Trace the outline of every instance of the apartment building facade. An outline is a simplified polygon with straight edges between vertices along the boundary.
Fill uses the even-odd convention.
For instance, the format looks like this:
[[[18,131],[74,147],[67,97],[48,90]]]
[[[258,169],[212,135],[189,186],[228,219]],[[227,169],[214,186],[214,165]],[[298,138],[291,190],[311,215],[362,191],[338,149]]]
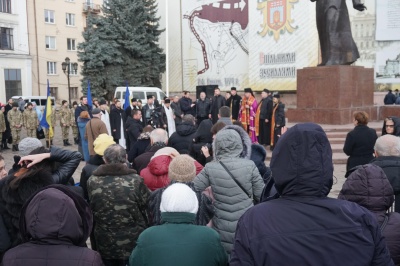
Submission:
[[[10,97],[20,95],[30,95],[32,92],[32,59],[29,53],[29,45],[27,23],[26,1],[14,0],[0,0],[0,102],[4,103]]]
[[[49,80],[51,94],[55,97],[57,102],[71,99],[71,102],[79,99],[81,95],[81,64],[78,60],[77,51],[77,44],[83,41],[82,33],[86,25],[86,19],[89,13],[100,16],[103,0],[32,0],[27,2],[29,39],[30,53],[32,57],[32,95],[46,95],[47,89],[47,80]],[[70,84],[68,88],[68,76],[67,78],[68,66],[64,71],[62,64],[66,62],[66,58],[69,58],[69,78]],[[77,62],[77,68],[73,66]]]

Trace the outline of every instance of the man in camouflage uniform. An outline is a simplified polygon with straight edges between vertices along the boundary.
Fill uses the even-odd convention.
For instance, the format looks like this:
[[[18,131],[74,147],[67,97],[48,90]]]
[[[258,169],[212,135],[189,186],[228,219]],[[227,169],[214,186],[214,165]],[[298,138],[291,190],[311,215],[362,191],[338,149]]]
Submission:
[[[51,122],[53,133],[53,137],[51,137],[50,141],[50,145],[49,145],[49,129],[45,128],[44,127],[44,131],[46,142],[46,147],[48,148],[50,147],[48,146],[53,145],[53,140],[55,133],[54,127],[56,123],[56,112],[55,108],[52,107],[51,120]],[[52,105],[53,107],[53,99],[52,101]]]
[[[6,126],[4,114],[3,112],[4,108],[3,106],[0,111],[0,140],[2,140],[3,135],[4,134],[2,133],[6,131]],[[4,149],[3,148],[3,145],[0,145],[0,150]]]
[[[148,227],[147,203],[150,193],[143,180],[133,169],[129,169],[126,164],[126,152],[124,148],[117,143],[108,147],[105,151],[103,157],[105,164],[98,167],[88,181],[87,186],[91,209],[92,209],[95,223],[94,228],[94,237],[97,249],[101,256],[105,265],[126,265],[140,233]]]
[[[10,124],[12,139],[12,146],[13,144],[12,150],[14,151],[18,151],[18,144],[20,140],[20,132],[22,128],[23,124],[23,119],[22,114],[18,109],[19,106],[17,102],[13,102],[12,106],[12,110],[11,110],[7,113],[7,117]]]
[[[70,125],[72,129],[74,140],[74,144],[78,144],[79,137],[78,135],[79,133],[78,128],[75,119],[75,111],[78,105],[76,101],[74,101],[73,104],[72,108],[70,110]]]
[[[63,100],[60,112],[60,125],[62,130],[63,144],[65,146],[71,146],[68,139],[69,139],[69,128],[71,120],[70,118],[71,114],[70,110],[68,106],[68,102],[65,100]]]
[[[38,119],[37,114],[35,110],[33,110],[33,104],[30,102],[29,102],[25,111],[22,115],[23,115],[23,124],[27,131],[27,137],[37,138],[36,137],[36,131],[39,125],[38,123]]]

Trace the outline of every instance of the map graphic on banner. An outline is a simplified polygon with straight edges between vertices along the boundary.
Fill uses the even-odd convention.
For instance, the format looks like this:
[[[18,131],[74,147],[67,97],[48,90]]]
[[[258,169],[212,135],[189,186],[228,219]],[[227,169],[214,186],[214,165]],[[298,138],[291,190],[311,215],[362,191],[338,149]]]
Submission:
[[[231,86],[242,87],[248,83],[248,55],[249,51],[248,38],[248,24],[249,20],[248,13],[248,0],[202,1],[186,0],[182,2],[182,10],[183,14],[182,23],[182,40],[183,62],[184,88],[190,90],[194,90],[197,85],[217,85],[223,90],[228,90]]]

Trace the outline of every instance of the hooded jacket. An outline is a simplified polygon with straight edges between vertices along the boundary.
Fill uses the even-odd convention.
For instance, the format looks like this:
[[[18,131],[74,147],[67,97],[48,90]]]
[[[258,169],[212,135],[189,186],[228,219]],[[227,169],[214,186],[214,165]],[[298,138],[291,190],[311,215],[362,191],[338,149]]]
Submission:
[[[180,154],[189,154],[189,147],[193,141],[194,136],[196,132],[196,127],[193,123],[187,122],[183,122],[176,126],[176,132],[174,132],[171,136],[168,141],[168,146],[171,147],[175,148]]]
[[[200,173],[194,180],[194,186],[196,190],[202,191],[211,186],[214,199],[215,215],[212,220],[214,229],[220,234],[222,243],[226,251],[230,253],[232,247],[237,221],[247,210],[253,206],[253,200],[247,196],[252,194],[257,201],[260,198],[264,185],[263,181],[257,168],[253,161],[249,160],[251,151],[251,142],[249,136],[241,127],[232,125],[233,126],[226,126],[217,133],[213,146],[214,156],[214,161],[206,164],[204,169]],[[218,161],[222,161],[236,179],[246,191],[246,193],[240,188]]]
[[[258,204],[241,217],[237,227],[230,265],[359,265],[393,265],[385,241],[375,218],[369,211],[352,202],[327,198],[328,193],[331,189],[333,181],[333,167],[331,146],[323,129],[318,125],[310,123],[296,125],[287,131],[281,138],[275,147],[271,161],[271,168],[280,198]]]
[[[50,266],[97,265],[103,265],[100,255],[96,252],[86,247],[86,241],[92,229],[92,217],[90,209],[87,203],[79,196],[62,185],[52,185],[39,191],[26,202],[22,210],[20,220],[21,235],[24,243],[8,251],[5,255],[3,261],[4,266],[19,265],[29,265],[36,266],[46,265]]]
[[[386,213],[392,205],[394,201],[394,196],[392,187],[383,170],[378,166],[371,164],[361,166],[349,176],[343,186],[338,198],[356,203],[372,212],[375,216],[379,224],[382,225],[387,218],[387,223],[382,232],[384,237],[391,256],[396,265],[400,265],[400,214],[395,212],[393,213]]]

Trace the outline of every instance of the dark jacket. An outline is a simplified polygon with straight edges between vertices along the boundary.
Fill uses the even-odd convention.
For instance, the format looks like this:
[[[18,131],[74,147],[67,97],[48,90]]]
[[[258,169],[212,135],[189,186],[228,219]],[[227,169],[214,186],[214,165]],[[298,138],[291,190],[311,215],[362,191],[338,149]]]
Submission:
[[[343,149],[346,155],[350,156],[347,162],[347,171],[359,165],[367,164],[373,159],[374,147],[377,137],[376,130],[372,129],[365,125],[358,125],[351,131],[347,135]]]
[[[100,255],[96,252],[86,247],[86,241],[92,229],[92,218],[91,211],[87,203],[81,198],[65,187],[60,185],[54,185],[46,188],[37,193],[26,202],[21,213],[20,225],[22,238],[24,243],[10,250],[5,254],[3,262],[4,266],[21,265],[25,265],[40,266],[44,265],[53,266],[75,266],[103,265]]]
[[[250,209],[241,217],[236,230],[235,240],[230,265],[378,265],[393,265],[390,255],[376,219],[369,211],[352,202],[328,198],[333,182],[333,173],[332,152],[330,144],[324,131],[319,125],[309,123],[295,125],[285,133],[275,147],[271,162],[271,168],[280,198],[259,204]]]
[[[121,133],[121,120],[122,118],[123,128],[124,129],[125,129],[125,120],[126,120],[124,111],[122,109],[114,108],[110,113],[110,123],[112,135],[114,139],[118,140],[121,138],[122,134],[125,134],[125,130],[123,130]]]
[[[0,214],[0,263],[2,260],[2,254],[10,247],[11,243],[10,236],[9,238],[8,232],[3,220],[2,216]]]
[[[88,111],[90,117],[92,118],[92,108],[90,106],[86,105],[78,105],[76,109],[75,110],[75,120],[77,123],[78,118],[80,115],[82,111]]]
[[[219,95],[218,96],[214,96],[212,99],[211,106],[211,112],[213,124],[217,123],[218,117],[219,110],[221,107],[226,105],[226,100],[223,96]]]
[[[140,176],[136,174],[136,171],[128,168],[125,164],[114,163],[102,165],[98,167],[88,181],[88,192],[90,200],[90,206],[93,212],[95,224],[94,229],[94,234],[97,248],[103,259],[127,260],[131,252],[136,245],[136,241],[139,235],[148,226],[148,219],[146,211],[147,203],[150,193]]]
[[[278,127],[278,124],[280,128],[281,127],[285,126],[286,122],[285,118],[285,114],[284,109],[285,109],[285,105],[281,103],[279,103],[277,110],[275,112],[275,126]],[[271,114],[272,116],[272,113]]]
[[[182,119],[181,114],[182,116],[182,112],[179,101],[177,103],[173,102],[172,101],[170,105],[174,112],[175,118],[175,123],[177,124],[181,123]]]
[[[379,156],[371,161],[370,163],[378,166],[382,168],[386,175],[391,185],[394,192],[395,198],[395,211],[400,213],[400,161],[400,157],[390,156]]]
[[[133,168],[139,173],[145,168],[146,168],[154,154],[160,149],[166,146],[165,145],[160,144],[162,145],[155,145],[151,146],[149,150],[140,155],[134,159]]]
[[[194,225],[195,214],[189,213],[162,213],[163,225],[155,226],[145,230],[139,237],[137,246],[133,251],[128,262],[130,266],[139,265],[189,266],[223,266],[227,265],[228,261],[227,255],[223,249],[218,234],[210,228],[203,226]]]
[[[347,178],[338,197],[340,199],[351,201],[356,203],[372,212],[375,216],[380,226],[385,222],[387,223],[382,232],[391,256],[395,264],[400,265],[400,213],[387,213],[394,201],[394,195],[391,185],[384,172],[380,167],[372,164],[367,164],[360,167]]]
[[[195,116],[195,113],[196,109],[192,107],[191,108],[192,100],[191,98],[182,97],[179,101],[182,112],[185,115],[189,114]]]
[[[198,99],[196,102],[196,117],[199,118],[208,118],[210,113],[211,107],[211,103],[209,99],[207,98],[203,99],[205,100]]]
[[[129,150],[133,148],[133,146],[136,142],[138,137],[139,137],[143,130],[143,127],[141,122],[139,121],[141,120],[137,120],[132,117],[128,117],[126,123],[126,127],[127,137],[129,140],[130,147]]]
[[[90,157],[89,161],[88,162],[82,169],[79,186],[83,188],[84,197],[87,201],[89,200],[87,188],[87,182],[94,170],[96,170],[99,166],[104,164],[105,163],[102,156],[97,154],[95,155]]]
[[[260,119],[263,120],[267,119],[270,121],[271,121],[272,115],[273,105],[272,96],[269,96],[262,100],[263,101],[262,108],[260,111]],[[259,105],[261,104],[260,102]]]
[[[210,131],[213,125],[211,120],[209,119],[204,119],[199,125],[193,137],[194,141],[189,148],[189,155],[192,157],[201,164],[205,166],[206,160],[204,156],[201,151],[201,149],[204,145],[209,144],[211,147],[212,139],[212,134]]]
[[[150,145],[150,140],[149,133],[142,133],[136,142],[129,151],[128,156],[128,161],[132,163],[136,157],[137,157],[144,153],[146,150]]]
[[[387,105],[393,105],[396,101],[396,96],[391,92],[387,92],[389,93],[385,95],[384,100],[384,104]]]
[[[151,115],[152,111],[157,107],[153,104],[154,109],[150,109],[148,104],[147,104],[143,106],[142,111],[142,118],[144,127],[148,125],[151,121]]]
[[[234,120],[238,120],[239,113],[241,105],[242,97],[237,94],[235,96],[231,96],[226,102],[226,106],[230,107],[232,116],[233,121]]]
[[[180,154],[189,154],[189,148],[193,141],[194,136],[196,132],[196,127],[193,123],[189,122],[182,122],[181,124],[177,125],[176,130],[170,137],[168,142],[168,146],[171,147],[175,148]]]

